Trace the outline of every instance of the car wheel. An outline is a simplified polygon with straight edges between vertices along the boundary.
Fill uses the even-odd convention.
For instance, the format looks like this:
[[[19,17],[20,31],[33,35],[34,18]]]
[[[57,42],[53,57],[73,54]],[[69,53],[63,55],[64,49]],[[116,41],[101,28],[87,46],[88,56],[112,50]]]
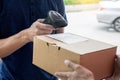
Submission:
[[[120,17],[118,18],[114,21],[113,26],[116,31],[120,32]]]

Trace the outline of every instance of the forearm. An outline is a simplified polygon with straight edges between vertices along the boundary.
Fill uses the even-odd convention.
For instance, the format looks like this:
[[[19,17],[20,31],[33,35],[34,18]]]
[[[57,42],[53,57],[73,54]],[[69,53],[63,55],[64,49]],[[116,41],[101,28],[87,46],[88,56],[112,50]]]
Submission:
[[[15,51],[22,47],[23,46],[27,43],[31,41],[33,41],[33,37],[37,35],[44,35],[49,34],[54,30],[53,26],[45,24],[44,24],[41,22],[35,21],[37,22],[35,22],[31,25],[32,26],[22,31],[17,34],[12,36],[5,39],[0,39],[0,58],[3,57],[5,57],[11,54]]]
[[[23,34],[25,34],[24,31],[22,31],[17,34],[12,36],[5,39],[1,39],[0,42],[0,55],[1,59],[3,57],[5,57],[11,54],[15,51],[22,47],[23,46],[27,43],[28,43],[28,42],[25,35]]]

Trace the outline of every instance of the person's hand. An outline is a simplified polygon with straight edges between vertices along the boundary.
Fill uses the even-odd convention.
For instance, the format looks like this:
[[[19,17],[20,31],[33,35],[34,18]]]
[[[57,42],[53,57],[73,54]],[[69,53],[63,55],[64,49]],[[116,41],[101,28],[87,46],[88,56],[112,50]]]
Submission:
[[[55,75],[60,77],[67,78],[67,80],[94,80],[94,77],[92,72],[84,67],[78,64],[76,64],[68,60],[65,60],[65,63],[66,65],[74,70],[73,72],[56,72]]]
[[[108,78],[102,80],[120,80],[120,56],[116,56],[115,61],[114,68],[114,72],[112,76]]]
[[[56,28],[56,33],[64,33],[64,28]]]
[[[37,35],[44,35],[52,33],[53,29],[54,30],[53,26],[46,24],[42,23],[43,21],[43,19],[40,19],[38,20],[32,24],[30,28],[23,30],[23,35],[28,42],[33,40],[33,37]]]

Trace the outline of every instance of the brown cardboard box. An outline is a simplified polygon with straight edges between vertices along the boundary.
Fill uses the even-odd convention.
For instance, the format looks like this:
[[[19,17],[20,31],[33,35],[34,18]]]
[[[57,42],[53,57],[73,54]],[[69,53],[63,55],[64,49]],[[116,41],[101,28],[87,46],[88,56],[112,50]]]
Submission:
[[[90,39],[79,36],[79,37],[83,38],[83,41],[77,41],[79,42],[69,44],[58,40],[45,35],[43,36],[36,36],[34,39],[34,48],[33,63],[39,67],[52,74],[53,74],[57,71],[70,71],[71,69],[67,67],[64,63],[64,60],[68,59],[74,62],[82,65],[89,69],[94,73],[95,77],[96,80],[99,80],[103,78],[107,77],[111,75],[113,70],[114,59],[116,54],[116,46],[115,46],[102,42]],[[69,39],[73,40],[75,39],[71,39],[73,38],[69,36]],[[62,38],[66,38],[65,36]],[[69,34],[72,35],[73,37],[73,34]]]

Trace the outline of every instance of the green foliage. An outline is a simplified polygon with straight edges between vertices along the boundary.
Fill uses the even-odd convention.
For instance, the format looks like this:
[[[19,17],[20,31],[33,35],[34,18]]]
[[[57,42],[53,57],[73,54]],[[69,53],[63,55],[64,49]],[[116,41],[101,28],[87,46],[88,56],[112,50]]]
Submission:
[[[65,4],[67,5],[71,5],[74,4],[72,5],[77,4],[85,4],[98,3],[100,1],[98,0],[64,0]]]
[[[73,4],[74,0],[64,0],[65,4],[68,5]]]

